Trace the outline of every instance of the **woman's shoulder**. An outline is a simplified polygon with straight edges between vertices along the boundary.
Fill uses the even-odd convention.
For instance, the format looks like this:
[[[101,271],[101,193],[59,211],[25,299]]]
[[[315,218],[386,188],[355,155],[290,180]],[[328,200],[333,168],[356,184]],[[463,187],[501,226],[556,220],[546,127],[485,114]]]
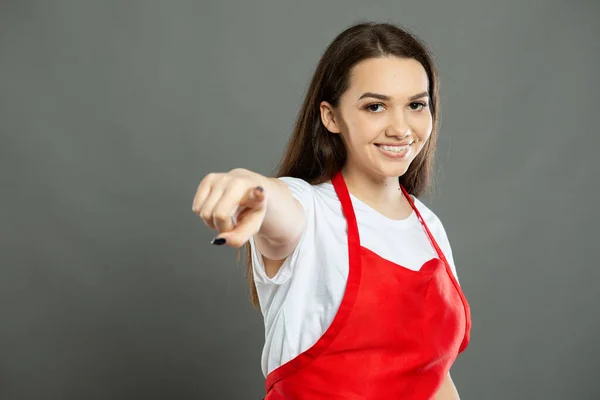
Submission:
[[[287,184],[287,185],[295,196],[296,195],[313,196],[316,194],[327,195],[331,195],[336,193],[330,181],[325,182],[317,184],[312,184],[305,180],[301,178],[286,176],[277,178]]]
[[[433,211],[431,207],[427,205],[421,200],[417,197],[410,195],[413,201],[415,206],[427,224],[428,225],[438,225],[442,226],[443,225],[440,219],[437,214]]]
[[[313,186],[306,181],[300,178],[285,176],[277,178],[286,184],[292,193],[292,194],[302,205],[306,207],[307,203],[310,202],[313,196]]]
[[[296,177],[288,176],[283,176],[276,178],[282,181],[289,185],[301,187],[307,190],[313,190],[324,186],[331,185],[331,181],[327,181],[323,183],[317,184],[312,184],[304,179]]]
[[[426,224],[435,236],[443,240],[446,236],[444,225],[438,215],[433,211],[431,207],[427,205],[417,197],[411,195],[412,200],[413,199],[415,206],[421,215]]]
[[[305,210],[311,214],[318,211],[322,211],[323,207],[329,203],[337,201],[337,197],[334,188],[330,182],[325,182],[318,184],[312,184],[303,179],[295,177],[284,176],[277,178],[286,184],[294,197],[298,200]]]

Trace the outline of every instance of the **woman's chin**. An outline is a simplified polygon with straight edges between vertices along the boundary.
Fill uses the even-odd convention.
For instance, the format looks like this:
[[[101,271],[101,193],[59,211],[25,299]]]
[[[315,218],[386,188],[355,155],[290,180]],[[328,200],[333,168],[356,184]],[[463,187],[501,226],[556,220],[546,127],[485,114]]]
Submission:
[[[380,175],[389,178],[395,177],[396,178],[405,174],[410,166],[410,162],[399,164],[392,166],[382,166],[379,170]]]

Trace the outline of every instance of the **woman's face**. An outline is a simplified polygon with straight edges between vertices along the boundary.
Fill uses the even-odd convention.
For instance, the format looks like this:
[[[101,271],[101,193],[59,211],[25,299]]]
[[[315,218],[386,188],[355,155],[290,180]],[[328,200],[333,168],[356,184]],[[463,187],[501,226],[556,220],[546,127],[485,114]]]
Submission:
[[[341,97],[338,107],[334,108],[327,102],[321,102],[321,117],[326,128],[333,133],[341,134],[348,153],[347,168],[353,169],[357,168],[371,175],[381,178],[397,177],[403,175],[423,147],[431,133],[433,124],[431,111],[429,106],[428,79],[425,69],[417,60],[390,56],[387,57],[367,59],[354,66],[350,75],[349,87]]]

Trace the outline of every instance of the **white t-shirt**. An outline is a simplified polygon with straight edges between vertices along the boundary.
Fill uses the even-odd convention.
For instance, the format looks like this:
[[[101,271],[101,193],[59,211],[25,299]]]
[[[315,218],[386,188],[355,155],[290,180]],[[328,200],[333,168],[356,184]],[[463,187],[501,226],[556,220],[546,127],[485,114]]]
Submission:
[[[261,367],[264,376],[308,349],[321,337],[332,322],[342,300],[349,271],[347,235],[347,225],[340,202],[332,184],[328,182],[313,186],[301,179],[288,177],[278,178],[286,183],[294,196],[304,208],[306,217],[305,229],[296,249],[287,259],[273,278],[267,277],[262,256],[256,247],[253,238],[250,239],[254,277],[265,325],[265,343],[262,354]],[[350,195],[355,212],[362,246],[372,251],[381,257],[410,269],[417,270],[427,261],[438,256],[415,212],[402,221],[389,219],[354,196]],[[443,225],[433,212],[417,199],[413,197],[415,204],[448,261],[455,276],[456,272],[449,243]]]

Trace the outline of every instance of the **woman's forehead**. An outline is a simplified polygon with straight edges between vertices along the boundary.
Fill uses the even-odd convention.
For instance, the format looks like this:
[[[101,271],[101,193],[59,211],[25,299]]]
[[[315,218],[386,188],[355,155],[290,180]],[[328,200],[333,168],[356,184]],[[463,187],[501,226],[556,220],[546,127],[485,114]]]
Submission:
[[[365,92],[374,92],[383,94],[392,97],[410,97],[422,92],[428,90],[428,79],[426,71],[420,63],[413,59],[391,56],[387,57],[367,59],[354,66],[351,71],[348,91],[352,96],[357,95],[356,100]]]

